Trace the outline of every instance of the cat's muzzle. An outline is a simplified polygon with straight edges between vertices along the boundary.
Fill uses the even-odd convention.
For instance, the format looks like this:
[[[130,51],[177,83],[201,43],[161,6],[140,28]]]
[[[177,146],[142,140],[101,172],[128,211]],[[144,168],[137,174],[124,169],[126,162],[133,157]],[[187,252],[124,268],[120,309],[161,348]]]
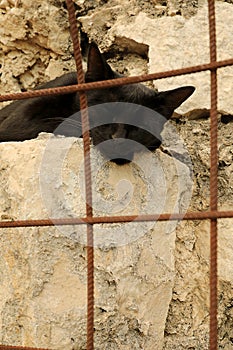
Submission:
[[[144,146],[143,146],[132,140],[119,138],[120,139],[108,140],[100,143],[96,146],[99,151],[103,154],[106,159],[115,163],[119,165],[122,165],[131,162],[133,159],[135,152],[139,152],[143,150]]]

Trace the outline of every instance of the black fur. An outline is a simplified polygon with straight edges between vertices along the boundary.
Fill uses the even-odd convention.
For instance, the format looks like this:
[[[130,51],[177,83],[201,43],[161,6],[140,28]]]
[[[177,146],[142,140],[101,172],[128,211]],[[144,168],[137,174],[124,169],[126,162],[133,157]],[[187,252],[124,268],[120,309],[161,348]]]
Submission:
[[[98,147],[105,156],[119,164],[123,164],[132,160],[134,153],[141,149],[136,144],[146,146],[150,151],[158,148],[161,143],[161,132],[164,124],[171,116],[174,110],[184,102],[195,90],[191,85],[168,91],[158,93],[142,84],[132,84],[108,89],[92,90],[87,92],[88,106],[96,106],[96,108],[90,108],[90,131],[93,144]],[[0,141],[22,141],[28,139],[36,138],[40,132],[61,133],[65,135],[81,136],[81,123],[80,114],[79,93],[72,93],[63,95],[39,97],[14,102],[0,111]],[[96,44],[92,43],[89,49],[87,69],[84,81],[91,82],[117,78],[121,76],[112,70],[100,52]],[[64,75],[40,86],[36,89],[73,85],[77,83],[76,72]],[[111,144],[104,145],[104,141],[112,140]],[[73,116],[68,123],[63,123],[67,118]],[[127,140],[136,141],[130,146]]]

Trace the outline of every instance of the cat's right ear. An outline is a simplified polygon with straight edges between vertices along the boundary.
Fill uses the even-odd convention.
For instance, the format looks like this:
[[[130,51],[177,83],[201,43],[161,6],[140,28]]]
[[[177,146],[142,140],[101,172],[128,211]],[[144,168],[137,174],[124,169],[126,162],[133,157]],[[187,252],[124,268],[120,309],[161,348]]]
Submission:
[[[192,95],[195,90],[195,87],[191,86],[186,86],[178,88],[172,90],[160,92],[159,91],[158,96],[160,100],[160,113],[167,119],[169,119],[172,115],[175,109],[179,107],[188,97]]]
[[[105,80],[114,78],[114,73],[111,68],[108,64],[103,56],[100,52],[98,46],[93,41],[90,45],[88,54],[87,67],[87,71],[85,75],[85,81],[88,82],[92,82]]]

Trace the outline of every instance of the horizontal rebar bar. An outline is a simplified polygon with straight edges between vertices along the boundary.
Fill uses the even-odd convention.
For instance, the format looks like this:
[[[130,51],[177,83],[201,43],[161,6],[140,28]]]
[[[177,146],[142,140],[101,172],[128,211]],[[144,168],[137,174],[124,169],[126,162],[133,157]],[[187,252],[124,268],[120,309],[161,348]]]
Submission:
[[[178,213],[172,213],[141,215],[116,216],[92,217],[54,219],[30,220],[0,221],[0,228],[20,227],[57,226],[71,225],[92,224],[108,224],[125,222],[133,222],[164,221],[189,220],[197,220],[220,219],[233,218],[233,210],[228,211],[212,211],[200,212]]]
[[[221,68],[233,65],[233,58],[231,59],[200,65],[184,68],[162,72],[147,74],[139,76],[125,77],[103,81],[92,82],[88,83],[53,88],[36,90],[26,91],[28,92],[11,93],[0,95],[0,102],[12,100],[18,100],[35,97],[53,95],[66,94],[78,91],[85,91],[97,89],[101,89],[119,86],[123,85],[143,82],[151,80],[155,80],[189,74]]]

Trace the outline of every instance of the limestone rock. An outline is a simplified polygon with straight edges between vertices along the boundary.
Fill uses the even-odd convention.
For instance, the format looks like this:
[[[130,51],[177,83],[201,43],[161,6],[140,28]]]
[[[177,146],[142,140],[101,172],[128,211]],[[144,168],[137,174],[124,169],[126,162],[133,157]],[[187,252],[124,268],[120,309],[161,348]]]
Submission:
[[[64,73],[69,69],[73,68],[74,64],[71,58],[72,53],[68,23],[67,13],[61,6],[52,1],[32,2],[28,0],[9,2],[9,6],[2,6],[0,12],[0,19],[1,23],[0,34],[0,43],[1,85],[0,93],[15,91],[20,91],[21,88],[26,89],[34,87],[45,80],[48,80]],[[54,65],[54,60],[57,60],[56,67],[58,72],[45,76],[45,70],[48,66]],[[46,73],[51,73],[49,68]]]
[[[59,349],[72,349],[74,341],[77,349],[85,349],[86,270],[85,226],[62,227],[15,229],[4,229],[1,238],[1,267],[4,290],[1,294],[1,321],[4,326],[1,333],[1,342],[12,344],[21,344]],[[174,264],[175,230],[177,223],[130,223],[123,224],[99,225],[95,226],[95,276],[96,348],[110,349],[151,349],[154,345],[158,350],[163,348],[163,334],[174,281]],[[85,207],[83,175],[83,159],[82,140],[72,138],[52,137],[42,134],[38,139],[17,143],[4,143],[0,144],[1,166],[1,219],[31,219],[81,216],[85,216]],[[93,175],[93,199],[95,215],[116,215],[166,212],[184,210],[190,200],[191,180],[188,167],[159,151],[154,154],[137,155],[135,163],[121,167],[107,162],[93,149],[92,155]]]
[[[167,17],[163,17],[156,19],[148,18],[147,13],[141,12],[128,23],[125,20],[124,16],[110,29],[109,35],[114,43],[116,39],[119,46],[121,42],[125,45],[132,40],[143,45],[148,45],[149,49],[149,73],[165,71],[208,63],[210,60],[209,55],[208,16],[207,5],[205,2],[198,10],[197,14],[187,20],[180,16]],[[179,108],[180,113],[184,113],[190,110],[202,108],[210,108],[210,88],[209,71],[200,73],[155,81],[155,86],[162,90],[170,89],[185,85],[192,85],[196,87],[196,93],[184,105]],[[216,2],[217,44],[218,60],[224,60],[233,57],[233,43],[231,39],[231,34],[233,30],[233,16],[232,5],[227,3]],[[228,67],[218,71],[219,102],[218,107],[219,109],[232,114],[233,112],[232,92],[233,88],[233,67]]]

